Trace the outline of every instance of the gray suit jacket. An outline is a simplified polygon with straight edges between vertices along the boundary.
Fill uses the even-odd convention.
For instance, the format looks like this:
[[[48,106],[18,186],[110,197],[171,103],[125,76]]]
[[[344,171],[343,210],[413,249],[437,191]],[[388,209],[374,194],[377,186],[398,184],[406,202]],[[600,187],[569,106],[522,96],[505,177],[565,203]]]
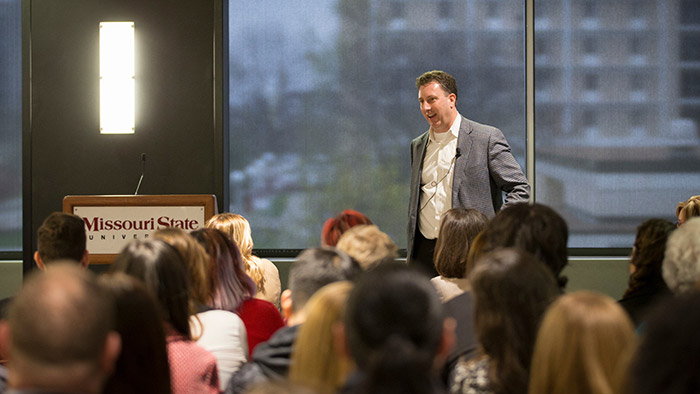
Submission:
[[[492,218],[502,205],[507,205],[519,202],[527,202],[530,194],[530,186],[521,168],[511,153],[509,145],[501,131],[494,127],[478,123],[462,117],[457,144],[460,155],[455,159],[452,189],[452,208],[474,208],[484,213],[487,217]],[[411,141],[411,170],[408,221],[407,256],[409,263],[413,252],[413,245],[417,229],[418,211],[421,183],[421,176],[424,157],[429,138],[429,131]],[[504,204],[502,192],[506,193]]]

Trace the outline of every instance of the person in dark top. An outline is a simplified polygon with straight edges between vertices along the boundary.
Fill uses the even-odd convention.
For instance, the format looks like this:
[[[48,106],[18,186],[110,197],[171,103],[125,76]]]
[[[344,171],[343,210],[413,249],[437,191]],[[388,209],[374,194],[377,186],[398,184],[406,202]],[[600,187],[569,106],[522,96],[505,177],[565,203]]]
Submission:
[[[637,328],[642,324],[649,308],[660,299],[671,294],[671,293],[662,276],[662,265],[668,237],[675,228],[674,224],[664,219],[649,219],[640,225],[637,229],[635,241],[630,259],[630,267],[631,273],[626,291],[619,303],[627,311]]]

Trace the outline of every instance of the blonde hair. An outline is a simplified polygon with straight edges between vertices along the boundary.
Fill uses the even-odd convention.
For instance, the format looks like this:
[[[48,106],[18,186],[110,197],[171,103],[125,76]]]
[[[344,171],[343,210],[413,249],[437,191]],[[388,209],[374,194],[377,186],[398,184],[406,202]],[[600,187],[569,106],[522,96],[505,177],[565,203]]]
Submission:
[[[348,281],[341,281],[326,285],[315,293],[305,306],[306,320],[299,330],[292,353],[289,375],[290,381],[310,388],[321,394],[329,394],[337,392],[345,381],[352,365],[348,358],[340,354],[334,345],[334,326],[343,323],[348,297],[354,285]]]
[[[676,215],[679,220],[682,213],[684,222],[692,217],[700,216],[700,195],[694,195],[684,202],[678,202],[676,210]]]
[[[618,394],[623,392],[628,367],[636,345],[636,336],[634,326],[624,310],[610,297],[590,291],[579,291],[562,296],[554,302],[545,315],[537,337],[532,363],[529,390],[530,394]]]
[[[211,291],[208,271],[209,261],[209,257],[204,247],[189,234],[183,230],[174,227],[157,230],[153,234],[153,238],[163,241],[176,249],[185,262],[187,267],[190,286],[190,299],[203,304],[209,304]]]
[[[258,293],[264,293],[265,280],[263,271],[258,261],[258,258],[252,254],[254,244],[249,223],[243,216],[231,213],[221,213],[214,216],[207,221],[206,227],[218,229],[228,236],[237,246],[241,254],[243,260],[246,273],[253,279]]]
[[[387,261],[392,261],[398,257],[398,248],[388,235],[380,230],[376,225],[358,225],[349,229],[342,235],[337,244],[336,248],[346,253],[355,259],[359,263],[363,270],[368,270],[381,263]]]

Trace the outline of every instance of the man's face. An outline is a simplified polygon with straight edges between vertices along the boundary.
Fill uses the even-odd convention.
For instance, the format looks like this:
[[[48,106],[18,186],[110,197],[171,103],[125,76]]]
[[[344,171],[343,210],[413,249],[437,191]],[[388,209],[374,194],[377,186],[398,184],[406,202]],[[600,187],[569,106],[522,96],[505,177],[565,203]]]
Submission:
[[[438,82],[430,82],[419,87],[418,97],[422,113],[435,133],[440,133],[448,131],[452,124],[457,114],[456,105],[456,94],[449,94],[442,88]]]

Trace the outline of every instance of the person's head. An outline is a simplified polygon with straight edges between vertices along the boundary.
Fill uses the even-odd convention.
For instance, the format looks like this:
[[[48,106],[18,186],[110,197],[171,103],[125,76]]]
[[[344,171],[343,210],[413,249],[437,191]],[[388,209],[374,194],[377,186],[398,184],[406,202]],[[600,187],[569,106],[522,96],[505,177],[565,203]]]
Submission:
[[[469,276],[475,301],[474,312],[475,332],[484,354],[491,360],[492,370],[489,377],[489,383],[495,393],[526,392],[531,358],[539,323],[547,307],[555,300],[559,293],[559,288],[550,270],[531,254],[521,249],[506,248],[493,251],[483,256],[476,264]]]
[[[356,279],[363,270],[356,261],[346,254],[334,248],[312,248],[302,251],[297,257],[295,262],[291,265],[289,274],[288,287],[282,294],[281,299],[282,312],[290,325],[303,322],[304,317],[302,311],[310,297],[324,286],[333,282]]]
[[[208,274],[209,270],[209,257],[203,246],[198,242],[187,232],[179,228],[170,227],[156,231],[152,234],[155,239],[164,241],[176,249],[186,264],[190,281],[190,299],[201,304],[206,304],[210,299],[211,292]]]
[[[676,215],[678,220],[677,225],[679,227],[692,217],[696,217],[700,216],[700,195],[690,196],[690,198],[684,202],[679,202],[676,209]]]
[[[54,264],[46,268],[46,273],[36,273],[29,276],[10,306],[8,320],[0,324],[0,340],[8,344],[8,365],[10,372],[10,388],[29,388],[70,392],[99,393],[105,380],[112,372],[120,350],[120,337],[114,330],[114,306],[112,298],[98,283],[94,275],[74,264]]]
[[[186,265],[175,248],[160,240],[133,240],[124,248],[111,265],[109,273],[123,272],[143,282],[148,290],[155,296],[159,304],[163,319],[179,334],[190,340],[189,316],[191,312],[189,296],[189,285]]]
[[[632,272],[629,279],[628,288],[625,295],[629,294],[642,287],[648,285],[663,283],[661,271],[661,266],[664,256],[667,240],[670,234],[676,227],[666,219],[649,219],[641,224],[637,229],[636,236],[630,261]]]
[[[121,353],[117,361],[114,374],[109,378],[104,389],[104,394],[122,394],[140,392],[169,394],[171,390],[170,381],[170,375],[164,330],[160,311],[156,301],[152,295],[139,280],[123,273],[103,274],[99,279],[100,284],[112,295],[115,302],[115,328],[121,337],[122,343]]]
[[[416,79],[416,86],[418,90],[418,98],[422,113],[430,125],[432,130],[439,133],[448,131],[455,119],[458,113],[456,106],[457,98],[457,87],[455,79],[449,74],[443,71],[433,70],[423,74]]]
[[[700,218],[691,218],[682,226],[676,230],[669,236],[662,265],[662,272],[664,280],[673,293],[678,294],[687,292],[693,290],[695,284],[700,278]]]
[[[319,394],[332,394],[337,392],[345,381],[351,368],[351,362],[340,351],[335,345],[335,332],[343,322],[348,298],[353,286],[352,282],[346,281],[339,281],[325,286],[314,294],[305,306],[306,312],[306,320],[300,328],[294,343],[289,374],[291,382],[312,388]]]
[[[258,265],[252,262],[253,256],[253,246],[254,246],[249,223],[243,216],[231,213],[221,213],[214,216],[207,221],[206,228],[214,228],[219,230],[226,234],[237,246],[241,254],[246,272],[256,284],[256,291],[262,292],[265,285],[265,279],[264,274]]]
[[[561,296],[548,310],[544,317],[538,334],[533,358],[529,393],[564,394],[573,392],[587,394],[606,393],[621,394],[629,363],[636,344],[636,337],[634,325],[622,307],[613,299],[605,295],[589,291],[579,291]]]
[[[367,272],[359,278],[350,295],[347,307],[344,330],[346,348],[360,370],[366,378],[361,388],[363,392],[426,393],[431,391],[431,383],[437,376],[454,341],[454,321],[444,317],[442,304],[428,278],[414,268],[401,263],[387,263]]]
[[[209,274],[211,293],[211,301],[209,305],[214,308],[235,312],[245,300],[253,297],[256,293],[256,286],[252,279],[246,274],[242,257],[235,243],[222,231],[212,228],[201,228],[191,233],[194,237],[205,249],[209,256]]]
[[[88,265],[88,252],[86,249],[86,234],[84,221],[79,217],[73,214],[58,212],[54,212],[45,219],[37,231],[37,250],[34,255],[34,259],[37,265],[40,269],[44,269],[45,265],[57,260],[72,260],[78,262],[86,268]]]
[[[484,214],[477,210],[473,209],[453,208],[445,212],[442,216],[440,223],[439,234],[436,242],[434,258],[435,266],[438,273],[442,276],[448,278],[462,278],[466,277],[467,259],[472,240],[487,226],[488,219]]]
[[[568,262],[567,250],[568,234],[568,226],[562,217],[550,207],[540,204],[517,203],[509,206],[498,212],[484,230],[485,243],[483,251],[488,252],[498,248],[513,247],[519,248],[531,253],[551,269],[561,288],[565,287],[568,278],[560,275]]]
[[[328,219],[324,223],[321,235],[321,245],[335,247],[341,236],[351,228],[357,225],[370,225],[374,223],[365,215],[357,211],[350,209],[346,209],[336,216]]]
[[[695,292],[669,298],[655,307],[650,315],[638,348],[630,367],[627,394],[654,394],[658,393],[673,394],[696,394],[700,385],[700,374],[698,374],[698,365],[700,365],[700,342],[698,338],[700,327],[700,293]]]
[[[341,251],[345,252],[356,260],[364,270],[370,269],[384,262],[388,262],[392,261],[398,257],[398,249],[396,245],[387,234],[383,232],[375,225],[359,225],[350,229],[343,234],[337,244],[336,248]]]

